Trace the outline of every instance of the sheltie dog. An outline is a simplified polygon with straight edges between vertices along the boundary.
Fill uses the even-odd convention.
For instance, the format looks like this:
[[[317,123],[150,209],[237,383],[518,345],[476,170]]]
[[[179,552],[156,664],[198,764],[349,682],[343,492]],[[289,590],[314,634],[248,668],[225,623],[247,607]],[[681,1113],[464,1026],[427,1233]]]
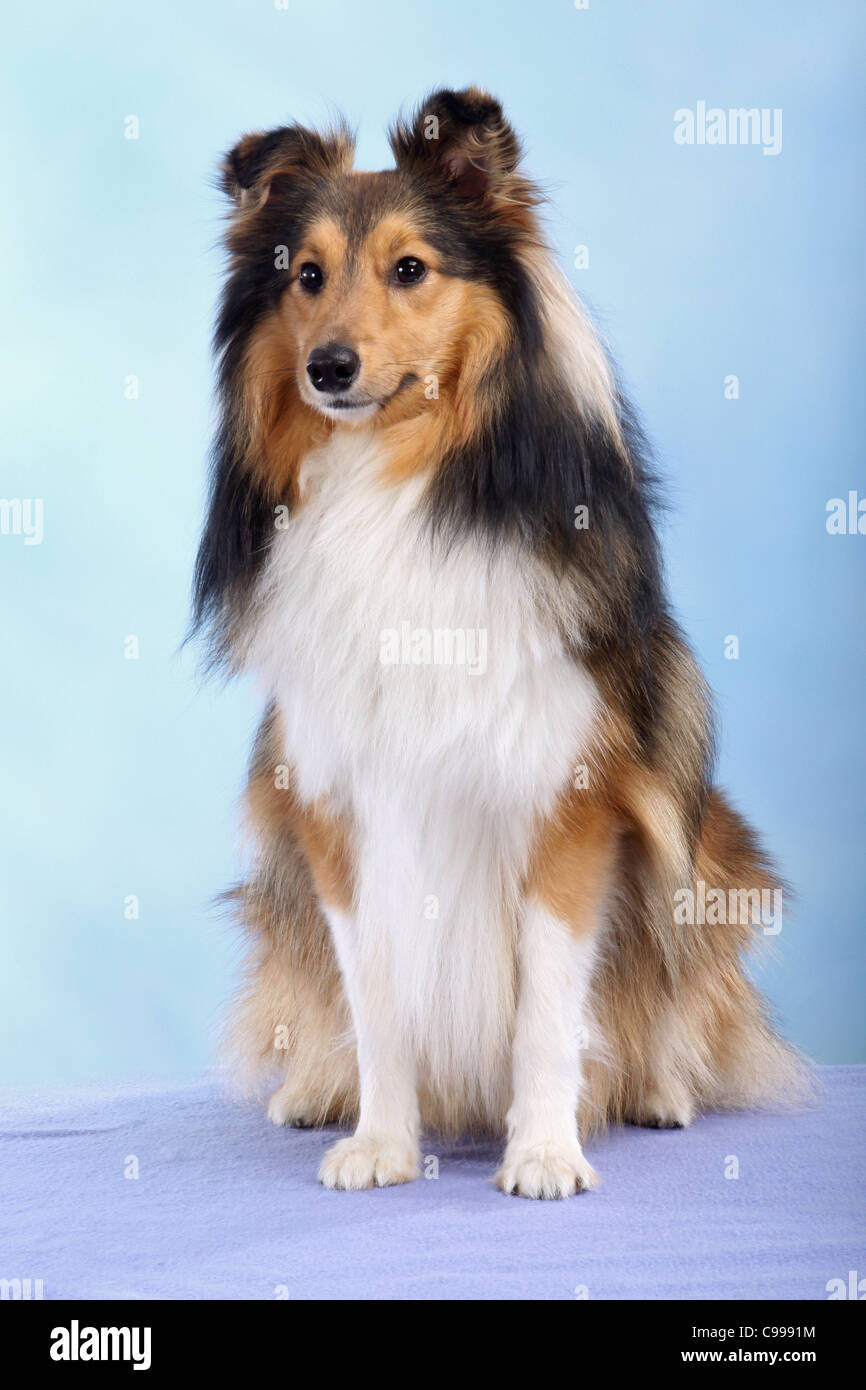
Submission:
[[[393,170],[356,173],[346,127],[321,134],[295,125],[244,137],[223,162],[222,184],[230,199],[229,270],[216,329],[221,415],[213,456],[210,503],[195,570],[195,623],[217,664],[258,675],[268,700],[251,761],[247,802],[254,852],[248,879],[232,892],[251,942],[249,976],[233,1022],[234,1043],[255,1071],[280,1071],[267,1113],[277,1125],[354,1124],[326,1154],[319,1175],[326,1187],[352,1189],[405,1182],[417,1176],[422,1128],[505,1134],[499,1188],[530,1197],[564,1197],[597,1183],[580,1141],[605,1123],[685,1127],[701,1109],[750,1105],[786,1094],[801,1071],[797,1057],[775,1034],[740,959],[781,889],[751,830],[712,784],[713,736],[706,685],[665,601],[653,517],[656,498],[645,444],[599,340],[547,247],[535,211],[541,195],[521,170],[519,142],[494,98],[472,89],[438,92],[392,131]]]

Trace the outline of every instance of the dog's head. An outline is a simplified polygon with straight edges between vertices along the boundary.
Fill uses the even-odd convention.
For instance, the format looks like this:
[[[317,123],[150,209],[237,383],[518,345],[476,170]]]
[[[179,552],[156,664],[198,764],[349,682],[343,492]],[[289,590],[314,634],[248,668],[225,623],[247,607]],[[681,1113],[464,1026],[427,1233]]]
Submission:
[[[230,263],[216,331],[222,408],[214,449],[210,504],[196,567],[195,622],[209,623],[225,651],[229,620],[241,612],[274,534],[275,518],[304,500],[305,460],[332,435],[362,429],[360,459],[373,458],[385,483],[425,475],[425,502],[433,527],[453,534],[481,526],[489,536],[514,535],[606,574],[624,528],[621,517],[633,510],[647,545],[623,565],[636,580],[654,571],[650,529],[643,518],[641,440],[625,417],[608,358],[546,247],[535,216],[539,193],[521,172],[519,143],[495,98],[475,89],[436,92],[390,133],[395,166],[378,174],[354,171],[352,138],[344,125],[322,134],[296,125],[244,137],[222,163],[222,184],[232,203],[227,241]],[[576,545],[575,507],[591,500],[594,526]],[[378,447],[367,454],[368,434]]]
[[[381,173],[354,172],[352,139],[344,127],[322,134],[296,126],[244,137],[223,162],[223,185],[233,202],[229,237],[231,270],[218,331],[218,344],[232,359],[233,378],[244,373],[246,406],[286,437],[288,413],[296,416],[290,433],[298,436],[304,416],[346,427],[368,420],[384,427],[411,418],[444,396],[453,407],[460,377],[481,370],[529,320],[525,277],[518,272],[517,245],[533,237],[533,187],[518,173],[519,145],[496,100],[474,89],[458,93],[441,91],[426,101],[411,122],[399,122],[390,136],[397,167]]]

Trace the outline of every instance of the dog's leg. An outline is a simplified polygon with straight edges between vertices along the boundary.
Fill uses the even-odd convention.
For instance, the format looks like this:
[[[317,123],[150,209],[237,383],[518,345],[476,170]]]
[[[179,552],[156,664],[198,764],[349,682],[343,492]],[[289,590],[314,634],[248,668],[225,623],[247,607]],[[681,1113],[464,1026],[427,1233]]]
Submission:
[[[695,1117],[696,1103],[685,1078],[690,1074],[699,1073],[705,1065],[690,1043],[685,1020],[678,1015],[672,1003],[662,1009],[652,1031],[644,1089],[630,1118],[633,1123],[649,1128],[672,1129],[687,1127]]]
[[[267,1108],[267,1118],[275,1125],[293,1128],[311,1128],[315,1122],[303,1097],[296,1089],[292,1082],[287,1079],[270,1097]]]
[[[597,1176],[582,1152],[577,1129],[576,1112],[579,1099],[582,1044],[586,1036],[586,997],[595,953],[592,938],[575,940],[569,926],[555,917],[537,901],[526,902],[519,955],[520,989],[513,1049],[513,1099],[508,1116],[508,1144],[496,1181],[501,1190],[529,1197],[561,1198],[597,1184]]]
[[[508,1139],[504,1160],[495,1180],[503,1191],[536,1198],[561,1198],[596,1185],[598,1178],[581,1150],[576,1117],[580,1097],[582,1049],[587,1043],[589,1020],[587,1001],[597,946],[596,938],[616,843],[613,830],[605,815],[595,816],[564,810],[544,833],[530,876],[519,941],[519,994],[513,1049],[513,1098],[508,1117]]]
[[[326,1187],[353,1190],[402,1183],[419,1176],[419,1119],[415,1067],[407,1047],[401,1043],[401,1033],[389,999],[387,972],[371,968],[359,952],[356,925],[348,915],[328,908],[327,913],[343,975],[356,1037],[360,1085],[360,1114],[355,1134],[336,1143],[326,1154],[319,1171],[319,1179]]]

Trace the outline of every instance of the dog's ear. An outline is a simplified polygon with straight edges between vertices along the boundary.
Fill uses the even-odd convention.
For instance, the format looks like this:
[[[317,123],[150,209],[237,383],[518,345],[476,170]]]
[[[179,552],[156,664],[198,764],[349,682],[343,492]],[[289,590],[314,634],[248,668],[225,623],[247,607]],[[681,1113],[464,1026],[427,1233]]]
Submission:
[[[246,134],[224,158],[221,167],[221,186],[239,208],[259,207],[265,203],[275,181],[285,179],[310,180],[346,171],[353,166],[354,142],[351,133],[343,123],[322,134],[300,126],[284,126],[265,133]]]
[[[453,191],[459,198],[477,202],[517,203],[524,206],[537,200],[532,187],[518,172],[521,151],[518,139],[496,99],[476,87],[457,92],[442,89],[428,97],[417,110],[410,124],[400,119],[390,133],[391,145],[398,167],[408,168],[427,176]]]

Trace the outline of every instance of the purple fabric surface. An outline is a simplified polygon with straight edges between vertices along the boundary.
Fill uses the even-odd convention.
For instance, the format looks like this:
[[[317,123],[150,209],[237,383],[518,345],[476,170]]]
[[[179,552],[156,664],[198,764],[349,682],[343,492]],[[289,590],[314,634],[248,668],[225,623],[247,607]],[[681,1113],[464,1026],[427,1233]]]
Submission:
[[[398,1188],[351,1194],[324,1191],[314,1180],[318,1160],[335,1133],[274,1129],[259,1110],[232,1102],[212,1083],[182,1088],[132,1087],[24,1096],[5,1094],[0,1103],[0,1278],[42,1279],[45,1298],[190,1298],[573,1299],[580,1287],[590,1299],[745,1298],[826,1299],[828,1280],[865,1272],[863,1175],[866,1066],[820,1069],[821,1101],[807,1113],[703,1116],[688,1131],[621,1130],[587,1147],[604,1180],[601,1189],[564,1202],[538,1203],[501,1195],[490,1184],[499,1146],[467,1143],[449,1148],[428,1141],[422,1152],[439,1157],[439,1177]],[[138,1179],[123,1177],[132,1155],[139,1161]],[[725,1178],[733,1156],[739,1163],[739,1178]]]

